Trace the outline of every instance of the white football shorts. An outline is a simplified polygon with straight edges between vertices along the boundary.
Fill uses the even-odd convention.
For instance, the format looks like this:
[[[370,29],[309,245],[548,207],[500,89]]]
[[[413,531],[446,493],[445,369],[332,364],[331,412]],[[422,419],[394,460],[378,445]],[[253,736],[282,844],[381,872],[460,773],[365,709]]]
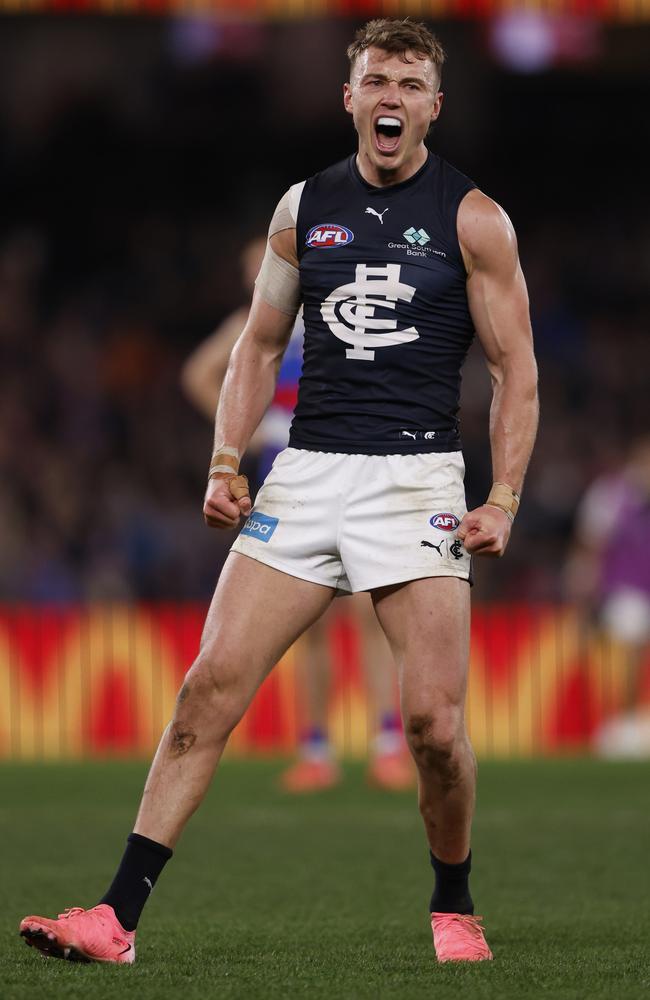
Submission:
[[[287,448],[278,455],[257,496],[254,507],[231,549],[298,578],[336,589],[340,595],[428,577],[452,576],[470,580],[471,558],[455,535],[466,508],[464,488],[464,462],[461,452],[379,456],[336,454]]]

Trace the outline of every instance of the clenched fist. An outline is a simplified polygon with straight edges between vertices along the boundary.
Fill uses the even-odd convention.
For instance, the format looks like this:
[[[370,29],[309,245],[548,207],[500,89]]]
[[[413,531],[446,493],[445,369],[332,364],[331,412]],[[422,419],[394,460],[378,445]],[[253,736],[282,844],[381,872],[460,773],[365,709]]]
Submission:
[[[503,555],[509,540],[512,523],[507,514],[499,508],[485,504],[465,514],[455,536],[462,541],[467,553],[499,558]]]
[[[252,508],[252,503],[249,493],[248,482],[245,476],[235,475],[228,473],[218,473],[209,479],[204,500],[203,513],[206,524],[211,527],[230,529],[237,527],[241,516],[248,516]]]

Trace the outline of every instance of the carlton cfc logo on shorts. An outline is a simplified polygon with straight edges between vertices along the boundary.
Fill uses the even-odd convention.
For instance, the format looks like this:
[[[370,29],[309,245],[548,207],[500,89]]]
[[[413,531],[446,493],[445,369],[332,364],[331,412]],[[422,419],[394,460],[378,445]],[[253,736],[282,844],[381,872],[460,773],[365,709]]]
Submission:
[[[451,532],[458,528],[460,523],[459,519],[452,513],[445,512],[443,513],[437,513],[430,518],[430,525],[439,530],[446,532]]]
[[[248,518],[240,534],[252,537],[264,542],[268,542],[273,534],[280,519],[257,512],[253,512]]]
[[[350,243],[354,240],[354,235],[352,231],[343,226],[335,224],[322,224],[313,227],[306,236],[306,245],[314,249],[342,247]]]

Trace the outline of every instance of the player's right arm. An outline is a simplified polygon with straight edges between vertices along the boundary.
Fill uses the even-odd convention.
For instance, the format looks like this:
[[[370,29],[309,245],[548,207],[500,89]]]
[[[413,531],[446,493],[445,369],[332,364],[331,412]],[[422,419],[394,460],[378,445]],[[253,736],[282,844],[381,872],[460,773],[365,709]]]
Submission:
[[[245,486],[237,476],[239,460],[274,396],[279,368],[293,329],[300,302],[300,291],[295,232],[295,226],[277,229],[278,221],[291,221],[281,209],[286,197],[280,203],[273,218],[265,257],[257,281],[248,320],[231,354],[217,408],[213,454],[203,508],[204,518],[210,527],[235,528],[241,516],[249,513],[252,505],[248,494],[236,496]]]

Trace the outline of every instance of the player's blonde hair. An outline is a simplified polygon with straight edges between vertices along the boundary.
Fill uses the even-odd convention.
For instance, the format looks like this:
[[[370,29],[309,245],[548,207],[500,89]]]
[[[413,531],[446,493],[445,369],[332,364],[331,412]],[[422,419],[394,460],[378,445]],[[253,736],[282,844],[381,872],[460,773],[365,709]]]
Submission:
[[[408,18],[378,18],[368,22],[357,30],[354,40],[347,49],[351,71],[357,58],[367,48],[376,47],[389,53],[401,55],[405,61],[410,61],[405,58],[406,51],[416,54],[416,56],[429,58],[435,66],[439,81],[445,59],[444,49],[437,38],[423,22],[415,22]]]

